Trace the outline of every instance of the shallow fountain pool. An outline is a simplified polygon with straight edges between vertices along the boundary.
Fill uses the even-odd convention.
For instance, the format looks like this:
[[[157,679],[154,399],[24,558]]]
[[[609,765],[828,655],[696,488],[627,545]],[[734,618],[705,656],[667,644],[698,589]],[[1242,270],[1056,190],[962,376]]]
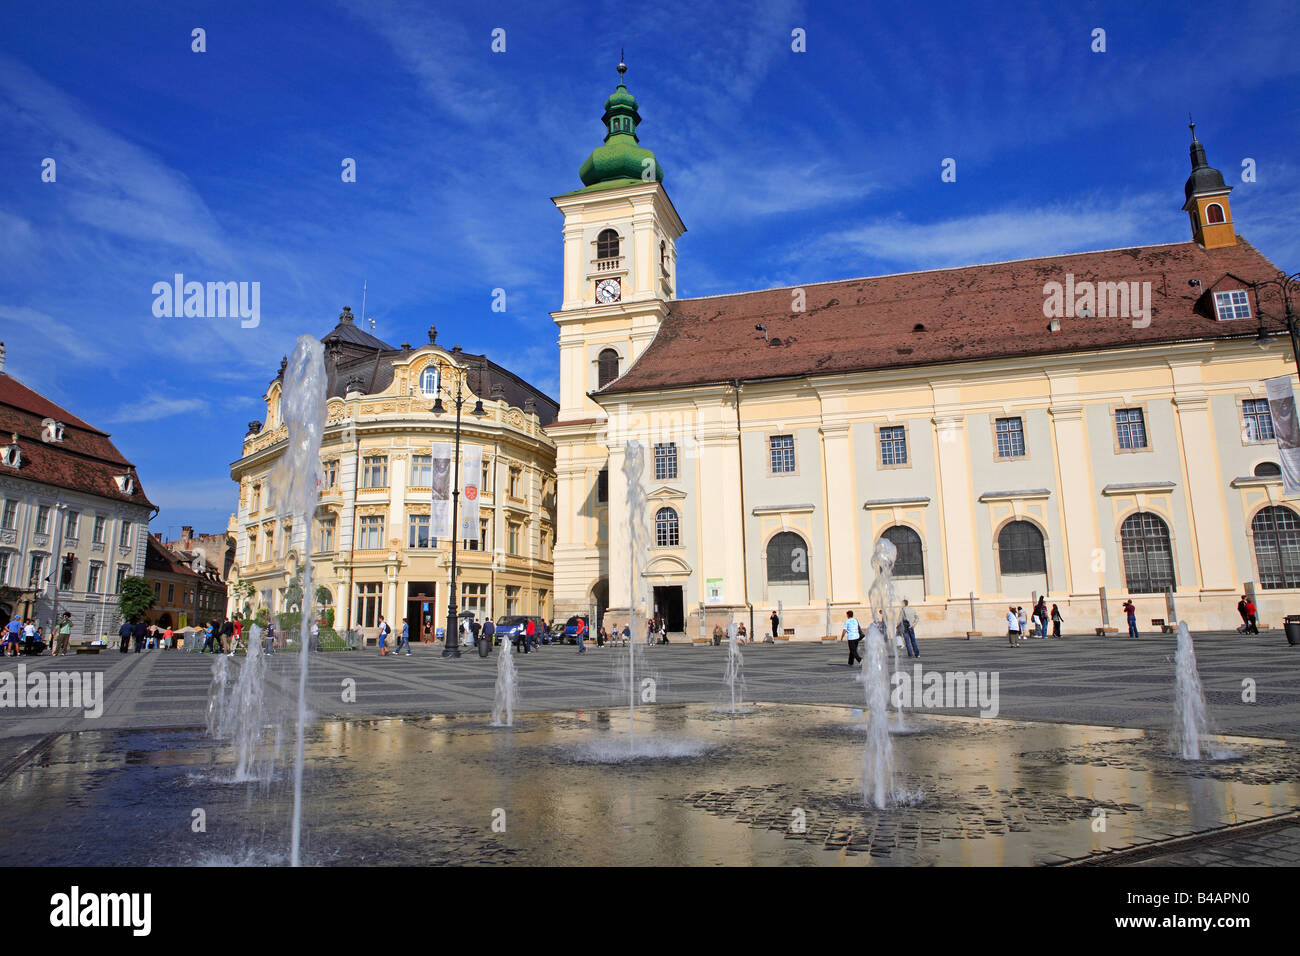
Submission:
[[[899,797],[882,811],[862,805],[863,713],[850,707],[762,704],[735,720],[705,704],[637,709],[637,758],[630,759],[627,709],[516,715],[514,728],[491,728],[485,715],[323,721],[308,728],[302,862],[312,864],[526,863],[544,865],[701,864],[1032,864],[1155,840],[1280,813],[1300,802],[1300,755],[1280,742],[1229,737],[1220,741],[1229,759],[1184,762],[1168,755],[1168,736],[1147,731],[912,714],[910,734],[894,736],[893,755]],[[292,769],[281,769],[270,783],[232,782],[230,748],[197,730],[67,733],[0,784],[0,865],[287,864],[292,797]]]

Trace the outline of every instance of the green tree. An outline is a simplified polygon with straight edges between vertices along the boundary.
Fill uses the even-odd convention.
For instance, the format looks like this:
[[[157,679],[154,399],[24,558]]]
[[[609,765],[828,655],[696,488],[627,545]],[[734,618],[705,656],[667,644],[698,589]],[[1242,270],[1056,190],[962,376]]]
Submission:
[[[126,621],[135,622],[140,620],[147,611],[154,606],[155,602],[152,586],[142,577],[129,576],[123,579],[118,598],[118,607]]]

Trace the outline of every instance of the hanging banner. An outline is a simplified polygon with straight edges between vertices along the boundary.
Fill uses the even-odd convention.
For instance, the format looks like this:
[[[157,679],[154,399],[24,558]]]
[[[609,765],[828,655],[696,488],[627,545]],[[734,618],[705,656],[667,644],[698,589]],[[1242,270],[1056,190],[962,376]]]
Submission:
[[[1285,495],[1300,494],[1300,423],[1297,419],[1297,411],[1290,375],[1265,380],[1265,385],[1279,456]]]
[[[460,537],[462,541],[479,541],[479,495],[482,466],[482,447],[475,445],[464,447],[462,466],[460,474],[462,495],[459,507],[460,513]]]
[[[430,537],[444,539],[451,537],[451,503],[453,446],[448,443],[432,443],[432,471],[431,480],[432,492],[430,526]]]

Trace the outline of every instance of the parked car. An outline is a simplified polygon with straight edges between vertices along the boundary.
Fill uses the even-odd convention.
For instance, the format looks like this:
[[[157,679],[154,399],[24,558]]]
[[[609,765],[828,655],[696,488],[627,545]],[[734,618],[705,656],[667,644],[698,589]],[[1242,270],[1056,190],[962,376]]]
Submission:
[[[535,629],[535,641],[539,644],[543,642],[543,638],[547,633],[547,624],[542,618],[534,616],[518,615],[502,616],[496,623],[496,632],[497,644],[503,638],[509,638],[518,650],[520,647],[522,639],[526,632],[526,627],[529,620],[533,621]]]
[[[590,633],[589,621],[585,614],[568,618],[563,627],[562,635],[556,635],[559,641],[569,644],[576,644],[579,622],[581,622],[584,635],[584,641],[594,640]]]

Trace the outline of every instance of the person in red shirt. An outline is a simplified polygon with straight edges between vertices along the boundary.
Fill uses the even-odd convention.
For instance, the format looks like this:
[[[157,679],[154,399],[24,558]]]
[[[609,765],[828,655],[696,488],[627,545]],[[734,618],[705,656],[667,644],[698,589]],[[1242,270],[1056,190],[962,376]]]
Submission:
[[[1254,602],[1247,597],[1246,602],[1245,609],[1247,621],[1247,633],[1255,634],[1259,633],[1257,621],[1257,607]]]
[[[524,646],[526,654],[530,648],[536,648],[538,645],[536,638],[536,633],[535,622],[529,617],[526,622]]]

